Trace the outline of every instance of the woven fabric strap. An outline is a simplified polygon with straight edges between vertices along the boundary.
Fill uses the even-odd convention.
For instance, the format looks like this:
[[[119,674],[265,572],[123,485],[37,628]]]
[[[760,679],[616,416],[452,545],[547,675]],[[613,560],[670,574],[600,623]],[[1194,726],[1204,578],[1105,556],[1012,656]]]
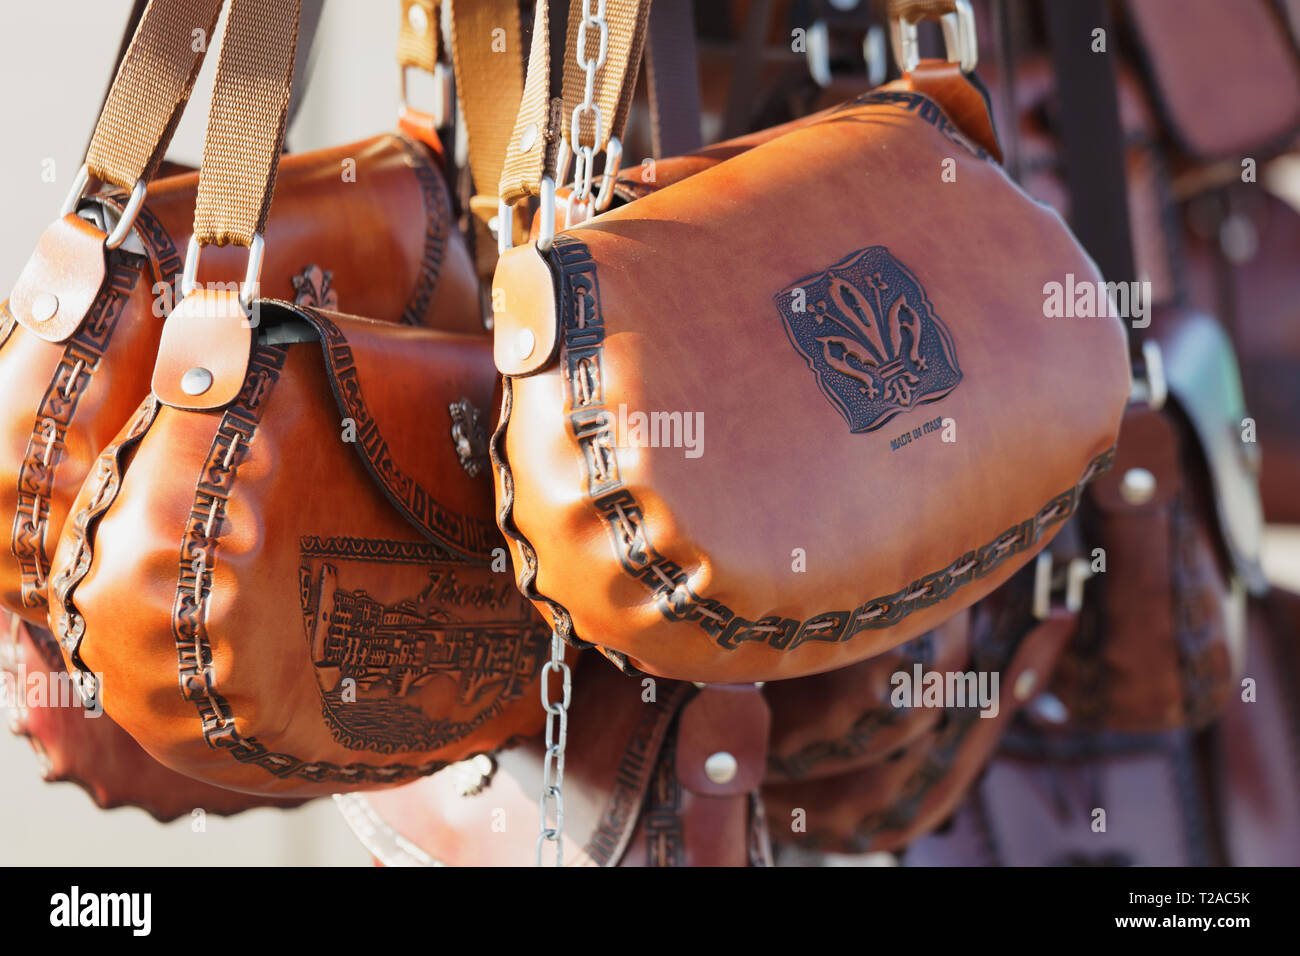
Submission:
[[[498,195],[511,205],[530,195],[539,195],[542,176],[554,176],[560,139],[569,140],[572,112],[585,97],[585,73],[578,67],[576,53],[577,25],[584,15],[585,0],[571,0],[562,87],[552,100],[550,49],[550,14],[548,0],[538,0],[527,72],[521,104],[509,143]],[[599,145],[603,149],[610,135],[621,136],[636,81],[647,28],[651,0],[605,0],[609,36],[605,65],[598,71],[592,97],[604,116]],[[598,56],[599,31],[588,28],[586,48],[590,57]],[[591,145],[592,128],[584,115],[580,132],[583,144]]]
[[[522,30],[517,0],[447,0],[450,4],[451,45],[458,100],[464,120],[470,168],[476,194],[491,196],[493,206],[509,140],[523,91],[523,69]]]
[[[194,235],[201,244],[250,246],[255,234],[262,232],[274,187],[292,86],[300,9],[299,0],[232,0],[217,70],[196,203]]]
[[[928,19],[936,20],[947,14],[956,12],[955,0],[889,0],[888,11],[891,19],[900,19],[914,23]]]
[[[161,162],[187,102],[213,35],[223,0],[150,0],[113,82],[87,152],[86,163],[90,173],[99,181],[130,190],[138,180],[151,180]]]
[[[399,68],[414,67],[433,74],[437,62],[441,41],[439,20],[441,0],[401,0],[401,21],[396,56]]]
[[[606,20],[608,24],[607,56],[605,66],[597,73],[593,99],[604,118],[597,138],[594,127],[595,115],[587,111],[580,115],[581,144],[593,145],[595,153],[605,149],[611,136],[621,137],[633,96],[647,33],[651,4],[650,0],[606,0]],[[563,80],[563,136],[571,141],[571,118],[575,109],[584,102],[586,75],[578,61],[578,34],[588,6],[595,11],[598,0],[570,0]],[[586,58],[595,59],[599,54],[600,31],[589,27],[586,33]]]

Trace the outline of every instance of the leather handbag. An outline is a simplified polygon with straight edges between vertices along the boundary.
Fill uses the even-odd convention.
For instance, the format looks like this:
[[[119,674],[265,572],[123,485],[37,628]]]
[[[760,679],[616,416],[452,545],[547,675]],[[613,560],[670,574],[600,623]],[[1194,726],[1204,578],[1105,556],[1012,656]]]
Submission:
[[[215,20],[221,2],[162,0],[151,5],[109,96],[88,155],[87,171],[103,188],[83,199],[81,181],[69,199],[68,212],[45,231],[0,316],[0,604],[38,625],[47,622],[46,586],[52,553],[74,497],[95,460],[146,394],[164,317],[178,300],[182,255],[190,240],[198,173],[152,178],[176,118],[166,104],[182,109],[203,54],[191,51],[191,25]],[[360,143],[288,157],[281,167],[267,228],[267,253],[261,274],[263,294],[328,308],[344,308],[385,320],[467,331],[483,329],[474,267],[455,225],[437,155],[424,143],[408,137],[385,135]],[[215,246],[198,267],[198,282],[232,277],[243,264],[238,250]],[[145,54],[151,49],[177,52],[171,64]]]
[[[543,720],[536,684],[550,634],[513,586],[492,517],[485,416],[496,384],[487,338],[392,325],[273,300],[251,301],[247,283],[237,289],[191,288],[164,325],[149,397],[98,459],[74,506],[51,569],[51,621],[69,666],[108,713],[160,762],[187,775],[234,789],[299,796],[395,784],[538,730]],[[278,156],[292,69],[298,4],[233,0],[218,70],[194,221],[199,251],[222,241],[252,249],[258,245]],[[247,77],[263,90],[250,104]]]
[[[990,592],[1042,549],[1076,507],[1083,486],[1107,467],[1130,382],[1123,330],[1114,317],[1048,319],[1044,300],[1053,282],[1098,286],[1098,272],[1056,215],[1029,200],[1002,173],[984,99],[956,65],[912,63],[910,89],[882,89],[670,187],[500,257],[494,285],[496,362],[506,378],[501,418],[492,442],[500,525],[509,541],[521,589],[565,638],[598,646],[617,663],[673,678],[717,682],[792,678],[855,663],[921,634]],[[545,115],[521,110],[500,190],[504,204],[540,191],[545,217],[559,151]],[[540,3],[527,84],[546,90],[545,5]],[[525,105],[549,100],[525,90]]]
[[[304,801],[245,794],[205,784],[168,769],[149,756],[124,730],[102,711],[88,711],[81,702],[52,633],[0,611],[0,674],[8,674],[16,695],[9,729],[29,741],[44,779],[49,782],[71,782],[81,787],[99,808],[138,807],[163,823],[200,813],[227,816],[258,807],[293,808]]]

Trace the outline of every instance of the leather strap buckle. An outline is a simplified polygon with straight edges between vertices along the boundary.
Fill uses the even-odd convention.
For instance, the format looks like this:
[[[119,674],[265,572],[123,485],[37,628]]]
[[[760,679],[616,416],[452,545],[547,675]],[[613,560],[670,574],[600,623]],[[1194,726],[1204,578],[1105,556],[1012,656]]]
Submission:
[[[1063,592],[1065,610],[1076,614],[1083,606],[1084,583],[1094,575],[1086,558],[1076,557],[1069,560],[1063,568],[1054,569],[1054,557],[1050,551],[1045,550],[1038,555],[1036,560],[1032,612],[1035,619],[1044,620],[1050,618],[1053,602],[1053,595]]]
[[[978,46],[974,14],[969,0],[953,0],[953,12],[943,14],[939,18],[944,38],[948,62],[959,63],[962,71],[967,74],[974,70],[978,61]],[[905,15],[891,18],[891,39],[895,59],[903,75],[911,72],[920,61],[917,21],[909,19]]]

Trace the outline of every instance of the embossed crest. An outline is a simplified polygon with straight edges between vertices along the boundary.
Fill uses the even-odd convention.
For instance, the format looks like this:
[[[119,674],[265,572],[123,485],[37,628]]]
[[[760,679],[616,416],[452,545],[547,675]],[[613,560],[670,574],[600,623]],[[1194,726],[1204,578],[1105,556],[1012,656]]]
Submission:
[[[451,438],[457,452],[461,465],[470,476],[474,477],[484,470],[489,460],[487,431],[480,410],[470,402],[468,398],[464,397],[449,404],[449,413],[451,421]]]
[[[774,296],[791,342],[815,372],[822,391],[841,412],[853,433],[873,431],[906,410],[942,399],[962,380],[951,335],[933,308],[917,278],[883,246],[874,246],[858,251],[824,271],[799,280]]]
[[[337,293],[332,284],[333,273],[312,264],[305,266],[301,273],[292,277],[291,281],[295,291],[294,304],[335,311],[339,308]]]

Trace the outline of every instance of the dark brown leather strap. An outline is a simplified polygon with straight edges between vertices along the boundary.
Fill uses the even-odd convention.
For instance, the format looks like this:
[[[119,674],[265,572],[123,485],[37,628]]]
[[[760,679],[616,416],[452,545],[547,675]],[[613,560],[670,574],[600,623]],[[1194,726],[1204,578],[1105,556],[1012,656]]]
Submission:
[[[1130,229],[1114,53],[1100,54],[1092,52],[1093,30],[1100,28],[1113,33],[1107,6],[1102,0],[1073,0],[1067,3],[1045,4],[1055,70],[1060,112],[1060,129],[1071,201],[1070,217],[1072,230],[1110,282],[1130,282],[1136,277]]]
[[[750,118],[757,87],[766,39],[771,20],[772,0],[752,0],[744,30],[737,43],[732,72],[732,81],[724,121],[722,139],[732,139],[749,131]]]
[[[646,61],[646,74],[649,99],[653,155],[656,159],[693,152],[702,146],[698,59],[692,0],[654,0],[650,14]]]

